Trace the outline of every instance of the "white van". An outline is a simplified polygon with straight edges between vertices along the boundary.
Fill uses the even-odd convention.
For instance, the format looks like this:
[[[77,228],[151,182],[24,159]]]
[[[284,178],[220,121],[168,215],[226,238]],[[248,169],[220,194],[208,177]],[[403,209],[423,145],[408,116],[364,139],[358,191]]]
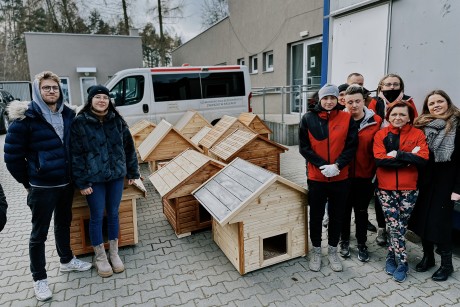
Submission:
[[[250,79],[247,66],[220,66],[198,67],[189,66],[179,67],[144,68],[130,69],[119,71],[105,84],[110,91],[110,95],[120,113],[130,125],[142,119],[146,119],[156,123],[164,119],[174,125],[187,110],[195,110],[201,113],[210,123],[214,124],[224,115],[238,117],[241,112],[252,112],[250,104],[251,94]]]

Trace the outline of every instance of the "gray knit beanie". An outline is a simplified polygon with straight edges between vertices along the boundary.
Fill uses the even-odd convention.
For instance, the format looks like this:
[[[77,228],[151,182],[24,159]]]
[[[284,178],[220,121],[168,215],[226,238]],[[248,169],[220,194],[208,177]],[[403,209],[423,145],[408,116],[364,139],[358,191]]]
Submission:
[[[319,97],[319,101],[321,101],[321,99],[327,96],[333,96],[337,98],[338,98],[339,94],[339,91],[337,86],[332,84],[325,84],[319,91],[318,93]]]

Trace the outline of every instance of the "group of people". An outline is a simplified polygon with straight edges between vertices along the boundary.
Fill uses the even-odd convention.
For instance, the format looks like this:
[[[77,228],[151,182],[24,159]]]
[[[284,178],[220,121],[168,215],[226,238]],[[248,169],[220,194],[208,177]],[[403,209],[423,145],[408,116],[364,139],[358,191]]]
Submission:
[[[370,97],[368,91],[364,88],[362,75],[353,72],[349,77],[360,77],[357,83],[340,85],[326,84],[318,91],[318,102],[302,117],[299,127],[299,150],[307,163],[310,238],[313,246],[308,264],[312,271],[319,271],[322,262],[321,238],[323,217],[326,205],[329,217],[328,232],[328,260],[333,271],[343,271],[343,266],[338,254],[345,258],[351,255],[349,246],[351,214],[354,210],[355,218],[358,259],[363,262],[370,261],[367,246],[368,205],[375,194],[375,207],[379,230],[377,243],[388,247],[384,271],[400,283],[407,278],[408,267],[405,236],[408,227],[422,238],[423,258],[415,267],[416,271],[423,272],[435,266],[434,247],[441,256],[441,265],[431,277],[436,281],[445,281],[453,271],[452,260],[452,220],[454,201],[460,200],[460,111],[443,90],[435,90],[427,94],[419,117],[412,98],[405,94],[403,79],[395,74],[387,74],[379,82],[376,97]]]
[[[32,102],[12,102],[9,108],[9,116],[12,121],[7,132],[4,149],[6,166],[13,177],[27,189],[27,202],[32,214],[32,229],[29,242],[30,269],[32,274],[35,296],[40,301],[49,300],[52,296],[47,279],[45,252],[45,245],[52,216],[54,213],[54,232],[57,252],[60,259],[60,272],[83,271],[90,270],[93,264],[76,259],[70,247],[70,228],[72,217],[72,203],[76,187],[86,198],[90,211],[89,234],[95,254],[95,266],[99,275],[105,277],[124,271],[124,265],[118,254],[119,221],[118,212],[125,182],[130,185],[140,177],[134,143],[127,124],[110,101],[109,90],[101,84],[88,88],[88,97],[83,109],[77,113],[64,103],[59,76],[49,71],[44,71],[36,76],[32,86]],[[103,237],[104,211],[106,216],[109,253],[107,258]],[[3,225],[3,209],[0,209],[0,221]],[[4,197],[0,197],[3,207]],[[6,201],[5,203],[5,222],[6,220]]]

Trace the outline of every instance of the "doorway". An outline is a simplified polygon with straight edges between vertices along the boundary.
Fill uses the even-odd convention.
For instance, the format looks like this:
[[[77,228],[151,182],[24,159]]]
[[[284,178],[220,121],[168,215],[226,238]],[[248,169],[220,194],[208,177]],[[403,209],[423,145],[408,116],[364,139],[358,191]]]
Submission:
[[[321,83],[322,44],[322,37],[307,40],[291,45],[291,85],[292,89],[291,94],[291,104],[290,109],[291,113],[306,113],[308,106],[308,102],[312,102],[312,97],[316,91],[320,89]]]

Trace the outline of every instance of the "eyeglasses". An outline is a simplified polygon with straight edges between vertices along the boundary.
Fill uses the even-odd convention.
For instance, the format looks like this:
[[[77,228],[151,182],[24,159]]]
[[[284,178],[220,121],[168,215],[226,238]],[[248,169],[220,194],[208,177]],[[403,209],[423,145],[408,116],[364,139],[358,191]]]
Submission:
[[[104,100],[109,100],[110,98],[108,96],[104,95],[95,95],[94,97],[95,99]]]
[[[45,92],[50,92],[51,90],[51,88],[54,92],[58,92],[59,90],[59,86],[44,86],[40,88]]]
[[[399,87],[400,85],[400,83],[399,82],[395,82],[393,83],[384,83],[382,84],[386,87],[391,87],[391,86],[395,87]]]

